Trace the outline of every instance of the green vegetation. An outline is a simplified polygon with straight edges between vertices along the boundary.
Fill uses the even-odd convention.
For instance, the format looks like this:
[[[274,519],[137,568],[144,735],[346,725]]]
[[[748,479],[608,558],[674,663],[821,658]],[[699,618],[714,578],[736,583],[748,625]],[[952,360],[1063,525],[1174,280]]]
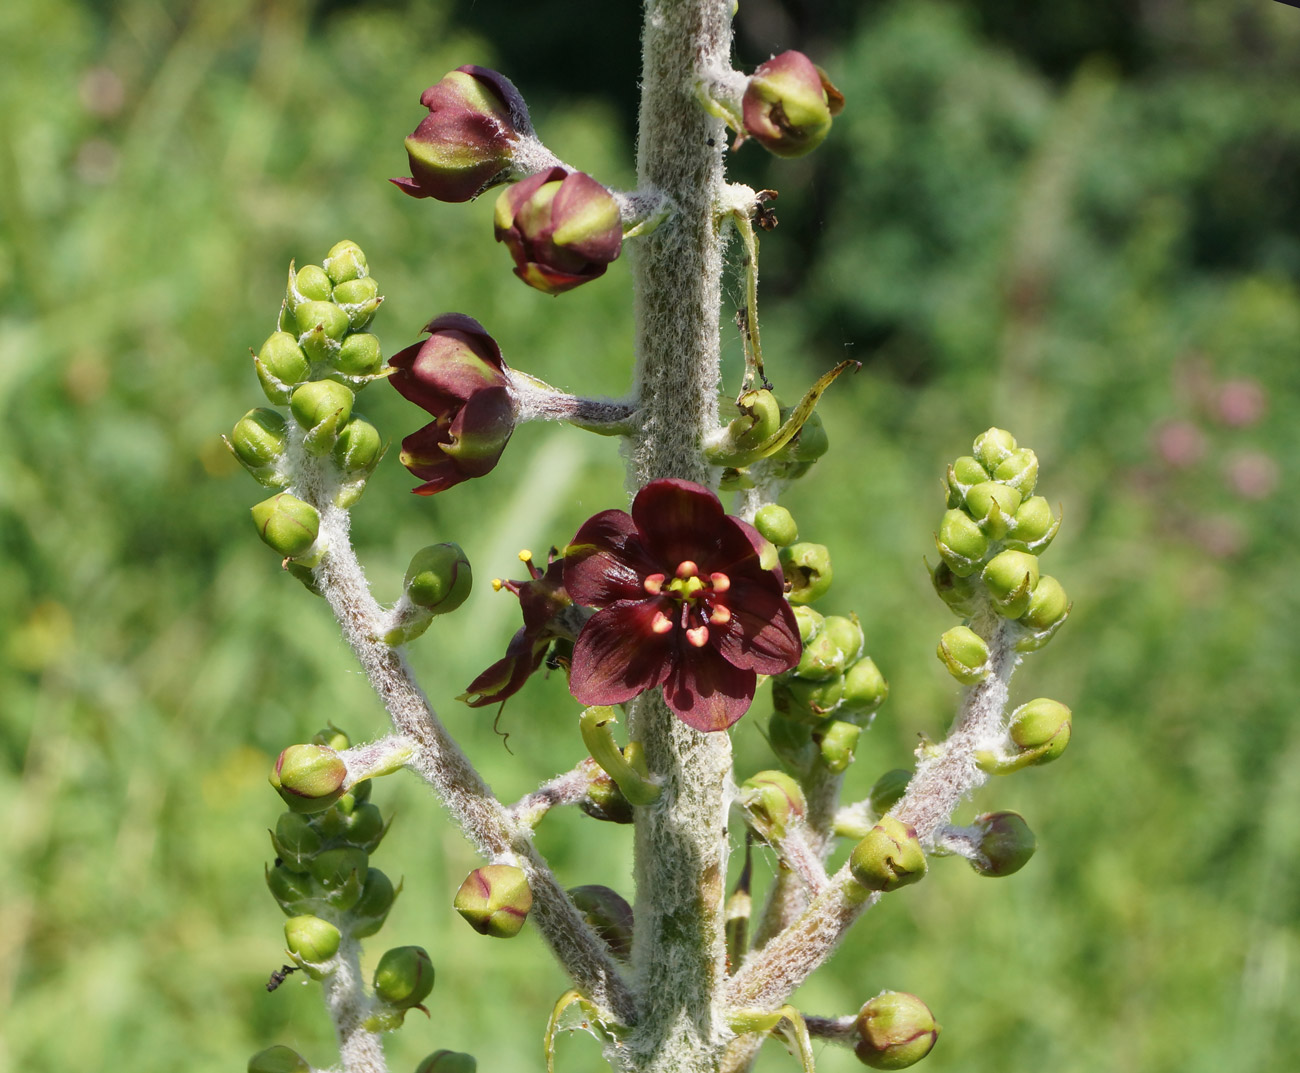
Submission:
[[[1258,0],[1193,3],[1119,23],[1111,5],[1058,4],[1060,20],[1018,27],[999,4],[907,1],[845,9],[836,52],[806,42],[849,100],[818,155],[783,163],[746,148],[740,176],[781,190],[779,229],[762,237],[766,369],[787,402],[844,356],[864,362],[820,403],[832,449],[788,500],[805,531],[834,552],[837,612],[854,609],[891,691],[850,772],[858,797],[950,716],[957,689],[933,651],[951,616],[933,594],[923,564],[943,510],[941,467],[993,423],[1034,445],[1065,513],[1052,564],[1076,605],[1059,638],[1015,680],[1015,704],[1047,694],[1074,710],[1073,748],[1054,765],[993,781],[964,815],[1014,808],[1039,837],[1035,858],[1011,880],[991,884],[959,861],[935,861],[928,882],[873,912],[796,1001],[808,1013],[848,1014],[883,988],[921,994],[944,1027],[931,1073],[1288,1071],[1300,1064],[1300,1025],[1292,1014],[1300,952],[1300,698],[1299,516],[1285,476],[1299,454],[1300,98],[1293,77],[1300,11]],[[0,872],[0,1070],[231,1071],[274,1042],[328,1065],[333,1041],[314,989],[261,986],[282,961],[280,913],[261,882],[280,803],[265,781],[275,754],[332,719],[360,741],[385,724],[322,604],[278,568],[247,517],[261,493],[218,440],[260,397],[248,352],[271,332],[289,261],[316,262],[341,237],[362,243],[387,296],[374,327],[391,355],[437,312],[460,310],[484,322],[513,364],[559,386],[618,395],[626,388],[631,334],[627,265],[556,301],[521,286],[491,235],[492,197],[468,208],[410,200],[391,187],[423,88],[461,62],[494,63],[502,53],[458,25],[458,4],[266,4],[243,0],[12,0],[0,7],[0,760],[5,866]],[[476,859],[413,779],[378,782],[374,798],[397,818],[385,845],[385,868],[406,880],[383,940],[427,947],[438,970],[429,1026],[413,1016],[390,1050],[400,1071],[439,1047],[475,1052],[485,1070],[538,1070],[546,1012],[565,986],[535,936],[490,944],[455,918],[450,899]],[[595,509],[624,504],[614,444],[567,427],[523,427],[490,476],[423,500],[390,452],[354,514],[355,540],[379,592],[396,599],[412,552],[440,540],[461,544],[480,579],[524,575],[514,552],[564,542]],[[505,648],[518,604],[481,583],[458,614],[436,619],[411,652],[435,703],[504,799],[519,796],[581,755],[575,705],[558,679],[533,681],[494,722],[452,699]],[[578,69],[543,85],[516,78],[554,151],[615,184],[630,185],[627,123]],[[566,885],[620,884],[628,869],[621,834],[578,814],[549,816],[538,837]],[[362,396],[366,417],[395,441],[425,417],[379,386]],[[763,691],[736,733],[742,774],[770,767]],[[579,1035],[559,1041],[560,1069],[600,1069],[595,1044]],[[822,1073],[859,1069],[848,1051],[820,1052]],[[769,1044],[762,1071],[794,1068]]]

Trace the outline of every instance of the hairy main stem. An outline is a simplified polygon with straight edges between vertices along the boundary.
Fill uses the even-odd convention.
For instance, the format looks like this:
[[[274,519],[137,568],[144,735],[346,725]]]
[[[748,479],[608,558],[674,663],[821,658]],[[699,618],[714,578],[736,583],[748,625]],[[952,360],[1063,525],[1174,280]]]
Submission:
[[[326,1006],[334,1023],[339,1046],[343,1073],[388,1073],[379,1035],[364,1028],[363,1023],[370,1011],[363,982],[360,964],[360,943],[346,934],[341,942],[337,958],[338,970],[325,979],[324,988]]]
[[[655,478],[684,478],[712,487],[716,478],[701,453],[701,443],[717,424],[722,246],[716,214],[723,183],[724,127],[699,106],[694,87],[712,70],[730,68],[731,0],[646,0],[638,158],[638,185],[662,193],[675,208],[671,219],[637,243],[635,257],[637,380],[640,426],[631,438],[628,481],[636,488]],[[639,1019],[636,1029],[609,1056],[621,1069],[643,1073],[716,1073],[729,1032],[720,1011],[725,969],[723,906],[728,847],[726,825],[732,749],[727,733],[700,734],[675,718],[657,691],[638,699],[631,714],[630,732],[642,746],[651,773],[662,781],[663,793],[653,805],[638,811],[635,842],[637,891],[634,963]]]

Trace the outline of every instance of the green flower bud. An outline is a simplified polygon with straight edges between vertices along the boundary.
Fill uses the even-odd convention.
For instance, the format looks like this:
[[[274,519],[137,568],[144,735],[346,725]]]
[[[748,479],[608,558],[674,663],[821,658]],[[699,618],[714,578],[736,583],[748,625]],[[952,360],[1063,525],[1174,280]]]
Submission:
[[[373,984],[374,993],[378,999],[398,1009],[407,1009],[418,1006],[433,991],[435,971],[426,949],[418,946],[404,946],[388,950],[381,958],[374,975]]]
[[[805,605],[794,605],[792,609],[795,615],[800,632],[801,642],[806,645],[815,639],[822,631],[825,620],[821,613],[812,608]]]
[[[1006,536],[1012,519],[1022,500],[1021,494],[1009,485],[991,481],[975,485],[967,490],[965,498],[965,509],[990,539],[999,540]]]
[[[359,332],[370,322],[376,309],[382,300],[379,296],[377,283],[371,276],[343,282],[333,291],[333,299],[348,317],[350,331]]]
[[[372,377],[383,367],[383,357],[379,340],[375,335],[364,332],[356,332],[346,336],[342,341],[336,354],[332,357],[331,366],[346,377]]]
[[[986,642],[971,629],[965,626],[958,626],[950,629],[941,636],[936,653],[951,675],[964,685],[973,685],[985,679],[989,672],[988,660],[989,652]]]
[[[265,871],[265,878],[270,892],[286,915],[295,915],[316,910],[323,907],[320,888],[310,876],[298,873],[281,863]]]
[[[726,442],[730,452],[738,454],[754,449],[773,436],[782,425],[781,408],[773,393],[765,388],[745,392],[736,400],[740,415],[729,423],[726,435]],[[743,460],[737,459],[731,464],[744,464]]]
[[[314,734],[310,740],[312,744],[329,747],[337,751],[342,751],[350,747],[351,743],[347,734],[331,723]]]
[[[993,479],[1016,489],[1024,497],[1030,496],[1035,488],[1039,469],[1038,459],[1032,450],[1023,448],[1012,451],[993,471]]]
[[[888,697],[889,684],[872,659],[863,658],[854,663],[845,673],[840,705],[837,712],[841,717],[856,720],[875,713]]]
[[[1040,579],[1038,558],[1029,553],[1012,550],[1006,550],[993,557],[985,567],[980,577],[991,597],[996,613],[1008,618],[1018,618],[1028,610],[1034,589]]]
[[[350,845],[369,853],[373,853],[382,840],[387,830],[382,814],[376,805],[368,803],[358,803],[351,812],[343,816],[337,836]]]
[[[902,799],[914,773],[906,769],[892,769],[877,779],[868,792],[868,802],[873,812],[878,816],[884,816]]]
[[[1043,496],[1033,496],[1022,503],[1013,516],[1006,539],[1007,545],[1016,549],[1041,554],[1051,542],[1059,529],[1060,519],[1054,518],[1049,502]]]
[[[939,555],[956,576],[967,577],[976,571],[989,549],[989,540],[980,527],[964,510],[950,509],[945,514],[941,523],[940,530],[935,539]]]
[[[961,456],[954,461],[948,470],[946,482],[948,489],[947,507],[952,508],[961,506],[964,502],[967,491],[973,486],[989,481],[991,475],[973,456]]]
[[[347,912],[347,928],[355,938],[368,937],[378,932],[385,922],[398,893],[385,873],[376,868],[369,867],[359,898]]]
[[[779,558],[789,590],[786,596],[791,604],[806,604],[814,602],[828,591],[832,581],[832,573],[829,550],[823,545],[806,542],[800,542],[780,549]]]
[[[1070,602],[1064,589],[1054,577],[1047,575],[1042,575],[1033,590],[1028,608],[1019,620],[1024,625],[1032,629],[1040,631],[1052,629],[1065,620],[1070,608]]]
[[[323,301],[307,301],[297,306],[294,312],[294,325],[298,335],[298,343],[311,361],[326,362],[338,351],[340,343],[349,328],[348,314],[333,302]]]
[[[1018,445],[1014,436],[1009,432],[996,428],[990,428],[975,439],[973,446],[973,454],[982,466],[991,473],[1017,450]]]
[[[808,153],[823,141],[830,129],[833,116],[843,108],[843,97],[826,76],[808,57],[798,51],[787,51],[775,56],[758,66],[748,82],[742,99],[743,131],[779,157],[795,157]]]
[[[832,638],[827,630],[823,630],[815,639],[804,644],[800,660],[794,671],[798,677],[812,681],[824,681],[842,674],[845,666],[845,654]]]
[[[981,832],[978,844],[978,854],[970,863],[980,875],[996,878],[1008,876],[1020,870],[1034,854],[1037,840],[1021,815],[1010,811],[984,814],[976,818],[975,827]]]
[[[472,573],[469,561],[460,546],[454,543],[444,543],[426,547],[414,554],[405,576],[405,592],[411,603],[430,611],[435,615],[448,613],[457,609],[469,595],[472,587]]]
[[[308,819],[293,811],[281,814],[271,837],[274,850],[286,868],[301,873],[308,872],[310,860],[322,849],[322,839]]]
[[[289,294],[289,300],[294,310],[305,301],[329,302],[334,286],[322,266],[309,264],[298,271],[293,279]]]
[[[308,813],[323,811],[342,796],[347,773],[346,763],[334,750],[321,746],[305,744],[291,746],[283,751],[277,759],[270,777],[271,784],[294,812]]]
[[[954,613],[962,617],[970,617],[976,609],[978,591],[978,581],[973,578],[961,578],[954,574],[948,564],[941,561],[931,572],[932,583],[937,594]]]
[[[444,1049],[432,1054],[422,1061],[414,1073],[477,1073],[477,1062],[473,1056],[463,1052],[455,1052]]]
[[[364,851],[350,847],[339,847],[322,851],[311,863],[311,875],[323,891],[327,904],[340,911],[351,909],[359,900],[368,872],[368,857]]]
[[[457,912],[480,934],[506,938],[516,936],[522,928],[532,904],[532,895],[522,868],[508,865],[487,865],[479,868],[470,873],[457,892],[453,904]]]
[[[285,1045],[276,1045],[259,1052],[250,1058],[247,1067],[247,1073],[311,1073],[311,1065],[300,1055]]]
[[[844,655],[846,664],[858,660],[861,655],[864,639],[860,624],[856,616],[827,616],[824,621],[825,632]]]
[[[777,711],[790,718],[814,725],[820,724],[830,713],[838,708],[843,697],[845,686],[845,675],[838,675],[824,681],[815,681],[786,673],[773,679],[773,704]]]
[[[297,962],[313,965],[321,965],[331,960],[339,949],[341,934],[336,926],[314,915],[299,915],[291,918],[285,922],[284,931],[287,949]]]
[[[926,1004],[914,995],[899,992],[885,991],[862,1006],[857,1019],[859,1040],[855,1046],[855,1054],[864,1064],[876,1069],[893,1070],[907,1068],[924,1058],[932,1049],[941,1030]]]
[[[1049,698],[1038,698],[1019,707],[1012,714],[1008,729],[1011,740],[1021,752],[1021,757],[1028,757],[1028,763],[1039,765],[1055,760],[1066,750],[1072,734],[1072,712],[1067,706]]]
[[[339,432],[349,422],[355,397],[349,388],[333,381],[323,380],[306,383],[296,388],[290,400],[290,409],[296,421],[305,432],[304,445],[312,454],[323,455],[333,448]]]
[[[608,945],[613,956],[625,961],[631,954],[634,924],[632,907],[622,896],[608,887],[597,885],[587,885],[569,889],[568,893],[575,906],[602,941]]]
[[[582,765],[590,780],[586,794],[579,804],[579,808],[586,814],[597,820],[627,825],[634,821],[633,807],[609,774],[590,756],[582,760]]]
[[[757,511],[754,518],[754,526],[763,537],[779,548],[793,544],[798,540],[798,528],[792,514],[785,508],[777,504],[767,504]]]
[[[819,740],[820,754],[823,764],[834,774],[842,774],[854,760],[854,752],[862,729],[859,725],[842,720],[831,719],[814,734],[814,739]]]
[[[926,859],[913,827],[891,816],[885,815],[855,847],[850,858],[850,870],[855,880],[867,890],[889,892],[920,880],[926,872]]]
[[[279,554],[287,558],[298,558],[307,554],[315,543],[319,534],[320,515],[312,506],[287,493],[280,493],[251,507],[252,517],[262,540]]]
[[[809,722],[787,717],[778,711],[771,715],[768,725],[768,738],[770,746],[777,757],[792,768],[799,771],[808,771],[818,753],[818,746],[812,741],[812,727]]]
[[[740,788],[740,804],[748,811],[754,831],[767,841],[784,837],[789,827],[801,820],[806,812],[806,801],[802,788],[795,779],[781,771],[770,770],[759,772],[745,781]]]
[[[280,412],[266,408],[257,408],[248,412],[235,426],[225,443],[237,459],[259,482],[272,487],[281,487],[288,482],[280,472],[278,464],[285,447],[287,424]]]
[[[265,341],[255,360],[255,368],[264,391],[270,401],[281,404],[288,402],[294,386],[306,380],[310,374],[310,363],[293,334],[278,330]]]
[[[323,268],[335,286],[368,275],[367,259],[361,249],[356,243],[349,240],[344,240],[337,243],[331,248],[323,262]]]
[[[379,432],[374,426],[358,417],[353,417],[340,432],[332,450],[332,457],[345,476],[352,479],[368,476],[377,464],[383,452],[383,445]]]

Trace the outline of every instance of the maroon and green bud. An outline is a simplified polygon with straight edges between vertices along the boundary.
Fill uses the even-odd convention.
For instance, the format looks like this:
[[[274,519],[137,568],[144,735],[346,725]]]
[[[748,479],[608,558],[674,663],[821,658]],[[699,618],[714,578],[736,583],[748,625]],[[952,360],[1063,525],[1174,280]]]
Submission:
[[[810,721],[791,717],[777,710],[770,718],[768,725],[768,741],[775,755],[792,769],[805,772],[810,769],[819,752],[819,747],[812,739],[813,725]]]
[[[273,848],[277,856],[287,869],[300,873],[306,873],[309,869],[310,862],[322,848],[322,837],[307,818],[299,813],[291,811],[281,814],[271,835]]]
[[[295,389],[290,400],[290,410],[296,422],[304,431],[304,447],[313,454],[324,455],[332,450],[340,433],[350,419],[355,398],[354,392],[345,385],[329,380],[307,382]]]
[[[364,938],[376,934],[385,922],[398,892],[387,875],[378,868],[369,867],[359,898],[347,913],[347,928],[355,938]]]
[[[511,82],[502,75],[487,68],[468,65],[451,72],[421,95],[420,103],[430,111],[405,143],[412,176],[389,180],[410,196],[456,203],[467,201],[511,177],[513,158],[520,139],[534,137],[525,101]]]
[[[1049,575],[1042,575],[1033,590],[1028,608],[1019,619],[1022,625],[1037,631],[1055,630],[1066,618],[1070,609],[1070,601],[1063,587],[1055,578]]]
[[[433,1053],[423,1060],[414,1073],[477,1073],[477,1062],[473,1055],[462,1052],[456,1052],[445,1049]]]
[[[1014,515],[1023,500],[1021,494],[1009,485],[993,481],[987,481],[970,487],[965,494],[965,509],[987,537],[993,540],[1002,540],[1007,534]]]
[[[850,871],[859,885],[869,891],[889,892],[919,881],[924,875],[928,864],[914,828],[891,816],[885,815],[855,847],[850,858]]]
[[[877,711],[888,697],[889,684],[872,659],[868,657],[857,660],[845,672],[837,715],[857,722]]]
[[[941,1030],[928,1007],[922,1000],[908,993],[885,991],[863,1005],[856,1021],[858,1040],[855,1046],[855,1054],[864,1064],[874,1069],[895,1070],[907,1068],[924,1058],[932,1050]]]
[[[331,247],[324,260],[322,266],[331,282],[336,286],[368,275],[368,263],[365,255],[359,246],[351,240],[342,240]]]
[[[824,545],[807,542],[799,542],[780,549],[780,562],[787,585],[787,598],[791,604],[806,604],[814,602],[828,591],[833,579],[829,551]]]
[[[316,978],[320,978],[319,974],[311,971],[310,967],[323,965],[331,960],[338,951],[342,935],[335,925],[314,915],[299,915],[291,918],[284,923],[284,931],[286,946],[290,955]]]
[[[755,832],[768,841],[782,839],[790,827],[800,822],[806,813],[806,800],[801,786],[794,778],[778,770],[761,771],[746,780],[740,787],[739,803],[746,809]]]
[[[259,380],[269,400],[279,405],[289,401],[294,386],[308,379],[311,372],[310,360],[299,345],[294,335],[284,331],[277,331],[267,339],[255,358],[255,367]]]
[[[750,78],[742,99],[743,131],[776,155],[787,158],[801,156],[815,149],[829,133],[833,117],[843,109],[843,97],[826,76],[808,57],[798,51],[786,51],[761,64]]]
[[[907,769],[893,769],[880,776],[871,787],[868,794],[868,804],[876,816],[884,816],[902,799],[914,773]]]
[[[609,947],[613,956],[625,961],[631,954],[634,922],[632,906],[623,897],[610,888],[599,885],[586,885],[569,889],[568,893],[575,906],[600,939]]]
[[[973,444],[973,454],[976,460],[991,474],[1018,449],[1018,444],[1014,436],[1006,430],[993,427],[978,435]]]
[[[311,876],[294,871],[281,862],[274,867],[266,870],[265,877],[268,888],[284,913],[290,916],[312,911],[323,906],[320,889]]]
[[[993,479],[1014,488],[1026,499],[1031,496],[1036,485],[1039,469],[1037,456],[1032,450],[1025,448],[1017,448],[1005,457],[992,471]]]
[[[966,577],[977,571],[989,549],[989,539],[976,521],[964,511],[959,509],[949,509],[944,516],[938,533],[935,538],[937,549],[942,560],[959,577]]]
[[[1046,497],[1032,496],[1024,501],[1015,513],[1005,539],[1008,546],[1038,554],[1045,550],[1059,530],[1060,519],[1054,516]]]
[[[798,539],[798,527],[790,511],[778,504],[768,504],[758,509],[754,517],[754,526],[763,537],[778,548],[794,544]]]
[[[1038,558],[1030,553],[1013,550],[1005,550],[992,558],[982,571],[981,578],[990,597],[995,611],[1006,618],[1019,618],[1029,609],[1033,591],[1040,579]]]
[[[932,583],[937,594],[954,613],[962,617],[971,617],[976,609],[980,590],[978,579],[958,577],[945,562],[940,561],[931,572]]]
[[[324,811],[342,796],[347,775],[346,762],[331,748],[311,744],[289,746],[278,756],[269,780],[285,802],[294,812],[309,813]]]
[[[460,607],[469,596],[472,585],[472,573],[470,564],[460,545],[453,543],[442,543],[423,548],[414,555],[405,574],[405,593],[411,603],[436,615],[448,613]]]
[[[238,461],[260,482],[271,487],[283,487],[287,482],[279,469],[279,461],[284,450],[287,436],[287,422],[278,411],[267,408],[256,408],[248,412],[235,426],[225,442]]]
[[[311,550],[319,534],[320,516],[313,506],[287,493],[280,493],[251,507],[252,517],[262,540],[284,558],[302,558]]]
[[[332,299],[347,316],[350,332],[355,333],[362,331],[370,322],[377,308],[383,300],[378,291],[378,285],[373,277],[363,277],[342,283],[333,290]]]
[[[831,719],[814,733],[814,740],[818,742],[821,761],[832,774],[843,774],[854,760],[854,754],[862,729],[859,725],[843,720]]]
[[[1011,811],[982,814],[976,818],[974,826],[979,833],[976,854],[969,862],[979,875],[996,878],[1008,876],[1020,870],[1034,854],[1036,847],[1036,838],[1021,815]]]
[[[311,1067],[307,1060],[295,1051],[285,1045],[274,1045],[252,1056],[247,1065],[247,1073],[311,1073]]]
[[[619,206],[609,191],[586,174],[553,167],[508,187],[498,198],[494,218],[496,240],[506,243],[515,262],[515,274],[531,286],[551,295],[561,293],[601,276],[622,250],[622,228]]]
[[[508,938],[517,935],[522,928],[532,904],[532,894],[522,868],[508,865],[487,865],[474,870],[463,882],[453,901],[454,908],[478,933],[495,937]]]
[[[331,908],[341,911],[348,911],[357,903],[361,895],[368,872],[368,855],[362,850],[345,846],[326,850],[317,855],[310,865],[311,875],[322,890],[325,901]]]
[[[430,956],[424,948],[417,946],[404,946],[388,950],[380,959],[373,978],[373,989],[377,998],[388,1005],[403,1010],[419,1006],[433,989],[435,972]]]
[[[985,679],[989,672],[989,650],[986,642],[973,630],[965,626],[958,626],[950,629],[941,636],[937,649],[937,655],[951,675],[964,685],[973,685]]]

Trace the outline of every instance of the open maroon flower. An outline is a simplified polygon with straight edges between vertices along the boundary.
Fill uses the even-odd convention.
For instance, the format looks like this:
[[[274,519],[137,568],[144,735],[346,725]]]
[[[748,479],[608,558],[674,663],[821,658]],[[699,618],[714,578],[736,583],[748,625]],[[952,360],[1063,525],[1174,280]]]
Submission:
[[[586,521],[565,553],[564,585],[574,602],[599,608],[582,629],[575,643],[570,676],[570,692],[584,704],[618,704],[662,684],[666,703],[685,723],[701,731],[725,730],[743,715],[752,701],[758,674],[780,674],[799,663],[801,644],[795,617],[784,596],[780,567],[765,568],[761,559],[770,546],[748,523],[725,513],[717,497],[704,487],[684,480],[663,479],[650,482],[636,495],[630,513],[607,509]]]
[[[436,420],[402,440],[401,463],[424,483],[413,490],[419,495],[432,495],[472,477],[484,476],[495,466],[514,429],[515,411],[499,346],[478,322],[464,314],[439,315],[424,328],[430,337],[397,353],[389,361],[398,371],[389,378],[398,392],[430,413]]]

